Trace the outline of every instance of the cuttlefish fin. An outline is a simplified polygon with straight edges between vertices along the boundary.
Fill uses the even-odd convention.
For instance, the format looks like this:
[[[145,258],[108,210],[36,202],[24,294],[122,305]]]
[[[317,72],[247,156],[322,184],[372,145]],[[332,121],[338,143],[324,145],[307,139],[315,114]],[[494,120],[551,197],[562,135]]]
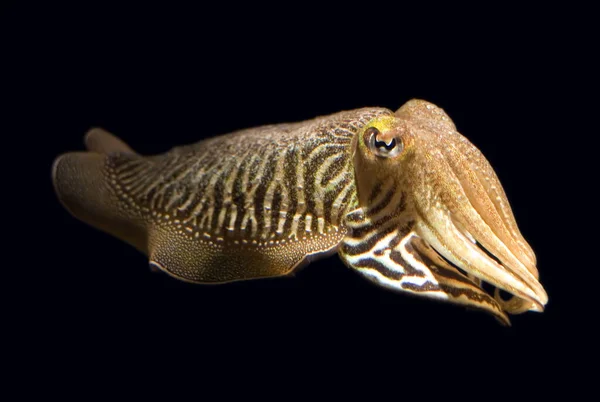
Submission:
[[[125,143],[106,131],[99,129],[91,129],[85,137],[85,143],[90,152],[72,152],[63,154],[56,158],[52,167],[52,179],[55,191],[59,200],[72,215],[88,224],[113,235],[131,244],[142,252],[147,253],[147,243],[146,228],[142,220],[124,206],[110,183],[111,178],[106,169],[107,162],[112,158],[140,158]]]
[[[225,243],[224,239],[218,239],[214,236],[208,237],[208,233],[196,236],[190,236],[169,225],[152,227],[148,232],[149,265],[152,270],[160,270],[178,279],[192,283],[214,284],[271,277],[278,277],[290,275],[296,270],[316,259],[330,255],[336,251],[341,238],[332,237],[326,240],[316,237],[309,237],[302,242],[297,242],[286,247],[273,247],[257,246],[250,244],[243,246]]]
[[[114,135],[100,128],[92,128],[85,134],[84,141],[86,147],[89,151],[103,154],[116,153],[126,153],[137,154],[126,143]]]

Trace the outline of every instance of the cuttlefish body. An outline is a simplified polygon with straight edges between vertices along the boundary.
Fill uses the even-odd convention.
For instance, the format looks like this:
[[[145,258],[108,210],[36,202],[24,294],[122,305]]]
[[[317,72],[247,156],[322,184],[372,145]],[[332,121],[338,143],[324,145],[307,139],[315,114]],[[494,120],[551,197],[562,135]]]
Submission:
[[[194,283],[218,283],[287,275],[304,263],[337,251],[346,265],[386,288],[483,309],[508,325],[507,313],[542,311],[548,297],[539,282],[534,253],[520,233],[499,180],[481,152],[460,134],[441,108],[421,100],[411,100],[395,112],[382,108],[362,108],[298,123],[265,126],[208,139],[189,146],[177,147],[162,155],[145,157],[137,154],[122,141],[102,130],[93,129],[86,135],[87,152],[66,153],[55,160],[52,175],[58,198],[74,216],[127,242],[149,256],[151,266],[177,278]],[[482,281],[497,288],[492,296],[482,289]],[[506,301],[498,294],[501,289],[513,295]]]

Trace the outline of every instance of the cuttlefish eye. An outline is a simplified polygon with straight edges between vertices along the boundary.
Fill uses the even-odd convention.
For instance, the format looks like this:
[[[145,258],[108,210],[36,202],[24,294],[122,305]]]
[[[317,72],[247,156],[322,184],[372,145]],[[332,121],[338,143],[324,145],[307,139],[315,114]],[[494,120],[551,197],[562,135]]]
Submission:
[[[381,136],[381,131],[374,127],[370,127],[365,132],[364,137],[371,152],[380,157],[389,158],[397,156],[403,149],[403,144],[400,138],[393,137],[386,142]]]

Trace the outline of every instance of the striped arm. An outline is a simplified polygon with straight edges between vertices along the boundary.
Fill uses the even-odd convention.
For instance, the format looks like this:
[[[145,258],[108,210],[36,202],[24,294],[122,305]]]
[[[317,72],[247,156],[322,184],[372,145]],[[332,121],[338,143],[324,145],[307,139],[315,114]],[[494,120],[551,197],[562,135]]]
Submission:
[[[350,233],[344,240],[340,248],[340,255],[345,264],[379,285],[395,291],[407,292],[416,295],[450,302],[486,311],[506,325],[510,325],[510,321],[497,302],[477,285],[477,280],[470,279],[443,259],[410,229],[413,223],[402,219],[402,215],[394,219],[382,219],[373,223],[360,208],[347,216],[347,222]]]

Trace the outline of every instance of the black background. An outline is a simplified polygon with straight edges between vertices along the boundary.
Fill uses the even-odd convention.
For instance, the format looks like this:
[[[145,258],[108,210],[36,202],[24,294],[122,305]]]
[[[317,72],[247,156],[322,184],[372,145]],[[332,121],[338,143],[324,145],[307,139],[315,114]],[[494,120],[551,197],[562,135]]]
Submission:
[[[473,8],[452,14],[453,9],[414,11],[366,6],[328,10],[310,5],[282,8],[229,5],[207,7],[108,6],[103,3],[65,6],[20,4],[3,10],[4,117],[8,143],[3,153],[10,166],[7,217],[17,222],[5,251],[10,272],[18,277],[5,281],[5,309],[15,341],[9,348],[17,357],[13,371],[21,380],[35,373],[43,389],[76,389],[75,383],[95,391],[140,376],[150,379],[186,372],[202,388],[218,377],[233,385],[256,375],[256,384],[329,382],[339,374],[348,388],[370,374],[384,382],[376,388],[394,388],[409,378],[443,378],[454,371],[468,383],[479,377],[501,384],[536,380],[576,387],[582,366],[597,353],[588,293],[595,284],[577,273],[573,250],[578,244],[566,210],[574,184],[564,166],[564,156],[570,156],[573,114],[568,108],[585,99],[574,92],[588,90],[586,57],[594,50],[584,42],[589,35],[582,10]],[[522,232],[537,254],[541,280],[551,298],[546,312],[512,316],[513,327],[505,329],[485,314],[392,293],[377,287],[345,268],[337,256],[315,262],[292,277],[215,286],[193,286],[149,271],[146,258],[127,245],[72,218],[56,201],[50,179],[50,164],[59,153],[83,149],[83,133],[96,125],[117,134],[140,153],[150,154],[233,130],[271,123],[296,121],[368,105],[395,109],[411,98],[423,98],[444,108],[462,133],[482,150],[496,170],[510,201]]]

